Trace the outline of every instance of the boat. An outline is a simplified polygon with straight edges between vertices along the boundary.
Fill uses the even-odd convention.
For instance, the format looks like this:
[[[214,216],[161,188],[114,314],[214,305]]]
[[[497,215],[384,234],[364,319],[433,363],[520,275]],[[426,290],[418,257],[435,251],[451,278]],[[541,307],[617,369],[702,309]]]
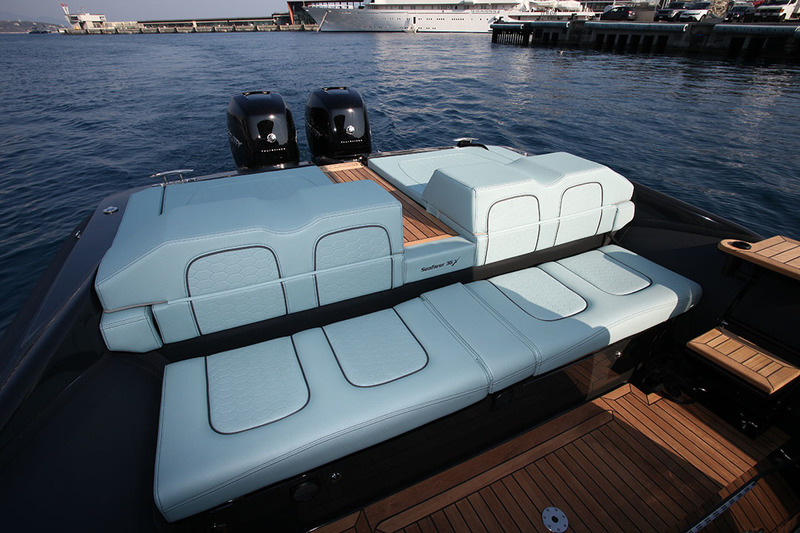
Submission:
[[[313,90],[304,111],[310,162],[301,162],[292,114],[279,92],[250,92],[232,96],[227,112],[228,140],[237,170],[194,178],[188,168],[154,174],[157,183],[110,195],[72,232],[0,342],[0,510],[8,530],[189,531],[297,531],[502,530],[696,531],[707,523],[788,531],[798,520],[797,469],[799,242],[779,235],[765,239],[741,226],[629,180],[609,167],[568,153],[535,154],[465,138],[452,145],[374,154],[365,102],[353,88],[331,87]]]
[[[137,22],[133,21],[117,22],[109,22],[104,14],[94,14],[86,12],[76,13],[71,13],[68,5],[62,2],[60,4],[65,18],[69,24],[69,28],[66,33],[102,34],[113,33],[139,33],[141,29],[141,25]]]
[[[318,31],[343,32],[401,32],[414,33],[441,32],[464,33],[485,33],[490,31],[490,25],[501,18],[516,20],[546,19],[551,20],[587,19],[594,17],[594,12],[586,10],[577,0],[524,0],[520,2],[505,0],[486,0],[466,3],[459,0],[450,0],[436,4],[425,3],[421,0],[404,1],[388,0],[373,0],[362,3],[342,2],[328,2],[312,3],[301,7],[318,23]]]

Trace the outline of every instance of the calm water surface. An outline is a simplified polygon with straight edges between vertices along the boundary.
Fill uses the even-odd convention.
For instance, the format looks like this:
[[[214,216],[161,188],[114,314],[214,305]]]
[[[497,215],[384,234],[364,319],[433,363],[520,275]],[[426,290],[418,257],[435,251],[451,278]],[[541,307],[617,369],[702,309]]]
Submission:
[[[69,231],[109,193],[147,183],[150,173],[178,168],[195,168],[197,175],[233,169],[225,129],[225,111],[230,95],[249,90],[280,91],[295,114],[303,157],[308,157],[304,133],[303,110],[309,91],[319,86],[347,85],[358,89],[368,104],[375,150],[391,150],[452,144],[453,138],[466,136],[535,153],[562,150],[607,164],[625,176],[737,221],[765,235],[779,233],[800,237],[800,66],[749,64],[708,59],[610,54],[492,45],[488,35],[327,34],[286,32],[267,34],[214,34],[114,36],[0,35],[0,330],[6,327]]]

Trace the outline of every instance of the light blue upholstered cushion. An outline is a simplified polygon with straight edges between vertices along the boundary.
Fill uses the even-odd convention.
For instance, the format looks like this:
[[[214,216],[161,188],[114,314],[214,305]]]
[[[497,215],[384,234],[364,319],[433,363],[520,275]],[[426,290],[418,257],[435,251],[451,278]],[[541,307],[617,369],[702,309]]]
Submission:
[[[495,315],[474,296],[472,292],[459,283],[423,294],[422,298],[470,349],[486,371],[490,380],[490,392],[495,392],[513,384],[535,373],[539,363],[539,355],[535,347],[523,337],[507,326],[503,320]]]
[[[150,308],[142,307],[121,310],[113,313],[103,313],[101,317],[100,330],[107,347],[113,351],[119,351],[141,353],[157,349],[162,346],[162,341],[156,328]]]
[[[155,187],[132,195],[117,237],[99,265],[95,286],[104,310],[151,306],[165,342],[174,342],[243,325],[403,285],[403,237],[401,204],[375,182],[365,181],[337,184],[313,184],[319,171],[304,170],[308,181],[286,197],[268,200],[240,195],[256,187],[261,192],[277,187],[291,189],[280,172],[258,181],[252,175],[239,182],[234,177],[201,187],[190,183],[168,186],[190,192],[176,193],[170,208],[161,215],[156,208],[162,200]],[[218,202],[206,202],[203,198],[212,192],[221,196]],[[229,182],[234,193],[218,188]]]
[[[389,289],[394,286],[391,240],[386,228],[374,226],[364,226],[335,232],[324,235],[316,244],[314,251],[315,256],[314,261],[315,270],[320,272],[315,276],[319,298],[319,304],[323,305]]]
[[[309,398],[309,391],[290,337],[281,338],[206,357],[206,367],[208,390],[209,419],[212,428],[219,433],[232,434],[268,424],[294,414],[305,406]]]
[[[376,157],[369,159],[368,166],[385,179],[396,186],[411,198],[419,203],[423,203],[423,193],[435,170],[444,167],[480,164],[489,161],[494,161],[502,163],[509,163],[523,156],[519,153],[500,147],[490,145],[487,149],[480,147],[472,146],[396,156]]]
[[[426,208],[464,237],[476,243],[476,265],[489,263],[621,228],[631,220],[633,213],[631,198],[633,187],[629,181],[607,167],[567,153],[555,153],[519,158],[509,163],[490,161],[465,165],[442,166],[436,169],[425,187],[422,202]]]
[[[240,198],[257,198],[267,200],[274,200],[287,197],[299,190],[305,188],[331,185],[331,181],[316,165],[298,168],[244,175],[225,178],[173,184],[164,189],[163,211],[166,212],[185,205],[215,202]]]
[[[388,439],[463,408],[484,398],[488,388],[487,375],[471,354],[420,300],[416,299],[395,307],[397,315],[430,357],[426,366],[410,375],[372,387],[356,387],[347,381],[321,329],[306,330],[292,337],[310,392],[308,404],[294,414],[261,426],[230,435],[219,434],[210,427],[204,359],[192,359],[168,365],[165,370],[154,486],[155,501],[166,518],[171,521],[186,517]],[[385,327],[394,331],[398,325],[390,320]],[[369,331],[377,339],[381,331]],[[221,361],[231,355],[218,354]],[[383,327],[375,321],[374,328]]]
[[[587,307],[586,301],[579,295],[542,270],[536,268],[532,268],[495,277],[486,282],[476,282],[476,284],[491,283],[522,310],[538,320],[549,321],[557,320],[571,316],[581,312]]]
[[[484,303],[490,307],[507,323],[538,349],[542,362],[536,373],[540,374],[567,364],[617,341],[646,330],[694,307],[699,300],[702,291],[699,285],[635,254],[614,245],[610,245],[560,261],[546,263],[538,267],[517,272],[517,276],[542,276],[537,270],[543,271],[587,303],[584,310],[559,319],[549,313],[548,320],[534,318],[545,310],[553,311],[553,291],[516,290],[514,300],[526,299],[520,306],[495,284],[483,281],[467,285]],[[614,276],[620,276],[622,281],[616,282]],[[607,259],[599,258],[598,254],[605,254]],[[602,289],[608,289],[620,293],[615,294]]]
[[[428,355],[394,310],[390,309],[335,323],[323,328],[336,358],[345,376],[350,383],[359,387],[369,387],[386,383],[410,375],[424,368],[428,362]]]

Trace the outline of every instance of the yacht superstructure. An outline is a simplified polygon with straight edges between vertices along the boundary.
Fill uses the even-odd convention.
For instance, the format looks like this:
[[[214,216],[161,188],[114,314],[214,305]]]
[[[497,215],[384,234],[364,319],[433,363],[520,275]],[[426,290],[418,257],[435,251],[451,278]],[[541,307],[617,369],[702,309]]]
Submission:
[[[525,16],[570,17],[579,13],[590,15],[576,0],[552,0],[513,2],[506,0],[480,0],[476,2],[467,2],[463,0],[442,0],[435,4],[422,0],[374,0],[361,4],[334,2],[315,3],[304,8],[319,25],[319,31],[420,32],[484,33],[489,31],[492,23],[502,18],[513,19]]]

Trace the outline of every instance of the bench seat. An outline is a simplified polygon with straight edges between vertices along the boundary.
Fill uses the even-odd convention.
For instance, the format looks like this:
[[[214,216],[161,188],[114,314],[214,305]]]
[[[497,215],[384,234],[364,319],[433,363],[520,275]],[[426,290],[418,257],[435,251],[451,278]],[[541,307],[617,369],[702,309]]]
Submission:
[[[693,307],[700,297],[700,286],[618,246],[608,247],[483,281],[445,286],[388,309],[248,347],[167,365],[164,380],[154,489],[157,505],[169,521],[187,517],[258,489],[308,471],[452,413],[524,379],[561,367],[619,340],[651,328]]]
[[[610,245],[583,254],[483,281],[473,282],[467,286],[494,314],[498,315],[533,347],[538,357],[534,374],[543,374],[670,319],[694,307],[701,297],[701,287],[694,282],[618,246]]]
[[[374,158],[368,163],[390,177],[425,209],[459,234],[404,247],[402,204],[387,189],[370,179],[333,183],[316,166],[153,187],[134,193],[128,201],[116,237],[98,267],[94,286],[103,311],[100,328],[106,345],[111,351],[146,352],[171,344],[387,290],[453,272],[522,257],[536,251],[616,231],[633,219],[632,183],[607,167],[564,152],[526,157],[503,147],[468,147]]]
[[[442,150],[389,156],[370,157],[368,164],[369,168],[373,170],[417,202],[424,205],[423,195],[426,187],[435,171],[440,168],[458,166],[469,166],[491,162],[508,164],[524,156],[520,153],[497,146],[489,146],[485,148],[480,146],[468,146]]]
[[[155,500],[166,518],[171,521],[197,513],[226,501],[319,466],[428,423],[481,400],[487,393],[488,382],[485,372],[468,348],[462,345],[418,298],[390,309],[237,350],[168,365],[165,371],[155,479]]]
[[[99,265],[94,287],[104,311],[101,320],[101,332],[110,351],[145,352],[172,343],[397,287],[404,283],[401,204],[373,181],[321,185],[312,169],[292,169],[287,177],[280,173],[270,176],[257,175],[149,188],[131,196],[115,240]],[[208,197],[218,196],[219,201],[211,202]]]
[[[474,266],[493,263],[577,240],[618,230],[632,220],[634,214],[633,185],[626,179],[606,166],[563,152],[526,156],[497,147],[480,148],[473,146],[459,149],[371,158],[368,163],[372,169],[422,205],[431,213],[465,239],[475,244]]]

